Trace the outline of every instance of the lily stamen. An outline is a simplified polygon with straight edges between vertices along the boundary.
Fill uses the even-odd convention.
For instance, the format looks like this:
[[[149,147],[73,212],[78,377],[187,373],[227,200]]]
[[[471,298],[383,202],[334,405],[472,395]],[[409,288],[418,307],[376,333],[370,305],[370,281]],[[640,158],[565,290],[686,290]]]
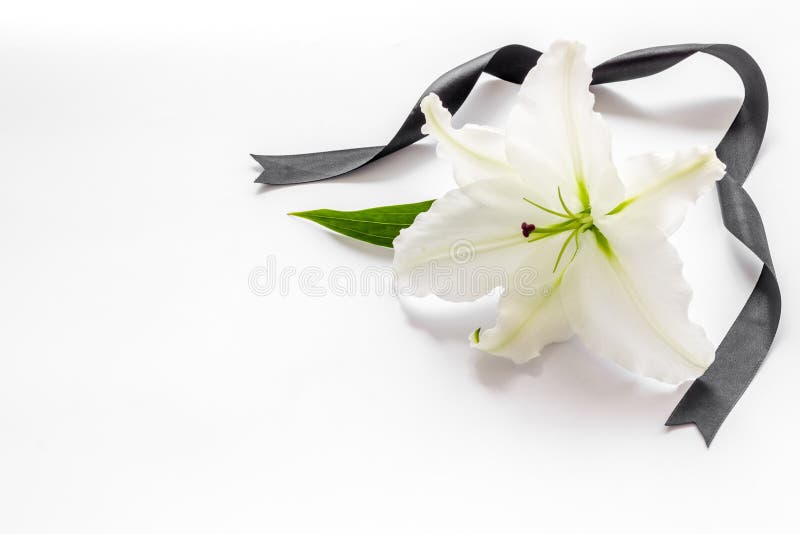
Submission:
[[[526,222],[522,222],[521,227],[522,233],[525,238],[528,238],[532,232],[536,230],[536,225],[531,223],[532,224],[530,224]]]
[[[523,197],[523,200],[541,210],[556,216],[564,218],[570,218],[570,215],[563,213],[558,212],[541,205],[527,198]]]
[[[561,205],[565,211],[571,218],[575,218],[576,217],[574,213],[570,211],[568,207],[567,207],[562,195],[560,187],[560,185],[557,189],[559,201],[560,201]]]

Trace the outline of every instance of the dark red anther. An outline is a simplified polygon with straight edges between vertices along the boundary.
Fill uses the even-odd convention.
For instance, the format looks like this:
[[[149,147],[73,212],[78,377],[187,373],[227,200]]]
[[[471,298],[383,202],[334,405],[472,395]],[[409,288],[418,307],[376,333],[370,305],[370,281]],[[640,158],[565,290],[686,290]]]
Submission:
[[[522,222],[521,227],[522,233],[525,238],[528,238],[530,234],[534,231],[536,227],[535,224],[529,224],[525,222]]]

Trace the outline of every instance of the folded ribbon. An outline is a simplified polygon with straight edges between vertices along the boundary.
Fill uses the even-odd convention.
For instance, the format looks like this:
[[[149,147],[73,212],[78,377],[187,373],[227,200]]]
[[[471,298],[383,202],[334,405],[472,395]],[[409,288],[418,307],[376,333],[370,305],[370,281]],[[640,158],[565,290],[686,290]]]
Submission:
[[[695,423],[708,445],[753,378],[772,344],[780,319],[781,297],[761,217],[753,201],[742,187],[756,159],[765,131],[768,113],[768,97],[765,79],[755,60],[741,48],[725,44],[684,44],[643,49],[620,55],[597,66],[593,72],[593,84],[604,84],[646,77],[668,69],[697,52],[705,53],[723,60],[735,70],[743,82],[745,94],[741,108],[716,150],[719,158],[727,167],[725,177],[716,184],[725,227],[764,263],[761,274],[744,307],[717,349],[715,360],[705,373],[693,383],[665,423],[669,426]],[[386,145],[306,154],[278,156],[253,156],[264,169],[256,182],[266,184],[293,184],[333,178],[357,169],[423,139],[421,128],[425,121],[418,100],[397,133]],[[439,77],[422,94],[436,93],[453,114],[458,111],[483,72],[519,85],[539,58],[542,52],[520,45],[508,45],[470,60]]]

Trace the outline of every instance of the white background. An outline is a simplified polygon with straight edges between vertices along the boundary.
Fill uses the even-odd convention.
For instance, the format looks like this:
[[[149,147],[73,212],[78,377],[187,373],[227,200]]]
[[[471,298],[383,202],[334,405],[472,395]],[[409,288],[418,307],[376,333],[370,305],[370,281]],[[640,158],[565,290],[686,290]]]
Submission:
[[[140,2],[127,6],[103,2],[4,2],[0,19],[0,533],[251,533],[792,532],[798,528],[798,337],[792,328],[797,309],[797,145],[798,93],[796,16],[777,2],[548,2],[483,2],[249,2]],[[256,296],[248,285],[249,274],[273,258],[278,269],[389,266],[392,253],[336,236],[285,212],[318,208],[353,209],[434,198],[452,187],[448,169],[427,140],[343,179],[289,188],[253,185],[259,170],[247,153],[279,154],[381,144],[390,138],[422,90],[443,71],[493,48],[516,42],[542,49],[558,36],[584,41],[592,64],[638,47],[685,42],[732,42],[749,50],[763,66],[770,88],[771,116],[764,147],[747,185],[764,217],[785,299],[783,321],[769,359],[708,450],[694,427],[667,430],[662,424],[688,385],[673,389],[630,376],[573,342],[551,347],[540,360],[518,367],[471,350],[465,338],[476,326],[492,326],[494,302],[445,306],[432,300],[398,302],[393,296],[306,296],[293,278],[287,295]],[[615,156],[718,142],[737,109],[743,92],[736,76],[722,62],[698,56],[656,77],[597,90],[598,104],[615,132]],[[696,294],[691,314],[718,343],[748,295],[760,266],[723,231],[713,194],[696,207],[675,239]],[[486,76],[456,120],[502,125],[516,88]]]

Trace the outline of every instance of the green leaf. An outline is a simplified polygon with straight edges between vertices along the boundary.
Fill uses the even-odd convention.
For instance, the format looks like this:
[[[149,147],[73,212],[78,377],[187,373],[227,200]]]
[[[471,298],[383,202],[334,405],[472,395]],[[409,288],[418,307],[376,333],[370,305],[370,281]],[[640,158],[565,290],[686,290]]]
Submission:
[[[340,211],[325,209],[288,213],[290,215],[308,219],[341,234],[377,245],[391,248],[393,240],[397,237],[401,230],[411,225],[418,214],[428,210],[435,200],[430,200],[416,203],[378,207],[356,211]]]

